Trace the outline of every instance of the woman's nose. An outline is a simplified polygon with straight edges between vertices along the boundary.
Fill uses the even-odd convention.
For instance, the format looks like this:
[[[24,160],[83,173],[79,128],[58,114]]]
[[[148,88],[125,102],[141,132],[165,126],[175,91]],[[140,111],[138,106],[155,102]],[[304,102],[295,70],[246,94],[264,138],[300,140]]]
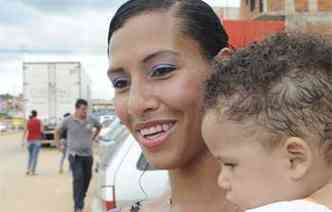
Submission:
[[[159,104],[157,99],[153,93],[151,88],[143,83],[140,83],[140,84],[132,86],[130,89],[129,95],[128,106],[128,112],[129,114],[141,117],[142,116],[146,113],[157,109]]]

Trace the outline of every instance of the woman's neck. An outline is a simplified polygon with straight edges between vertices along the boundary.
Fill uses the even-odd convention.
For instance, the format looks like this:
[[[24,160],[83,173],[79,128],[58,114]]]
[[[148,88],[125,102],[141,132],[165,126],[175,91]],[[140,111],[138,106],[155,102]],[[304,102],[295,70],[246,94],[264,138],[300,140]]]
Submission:
[[[171,202],[173,208],[172,212],[188,212],[186,211],[195,212],[207,211],[212,212],[235,212],[234,207],[232,207],[230,203],[226,202],[223,190],[218,187],[217,182],[217,177],[219,173],[219,166],[217,162],[207,150],[202,155],[190,164],[183,168],[170,171],[171,197]]]

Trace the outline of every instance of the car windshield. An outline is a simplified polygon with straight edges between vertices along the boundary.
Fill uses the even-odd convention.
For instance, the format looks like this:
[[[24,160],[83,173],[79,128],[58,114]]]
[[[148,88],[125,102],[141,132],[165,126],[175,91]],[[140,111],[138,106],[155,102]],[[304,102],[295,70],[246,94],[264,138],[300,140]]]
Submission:
[[[110,127],[110,126],[114,120],[110,119],[107,120],[106,119],[103,123],[102,121],[102,127],[105,128]]]
[[[106,130],[108,131],[102,136],[102,140],[105,141],[109,142],[110,141],[116,140],[116,138],[123,134],[126,130],[125,126],[123,126],[118,118],[116,119],[110,123]]]

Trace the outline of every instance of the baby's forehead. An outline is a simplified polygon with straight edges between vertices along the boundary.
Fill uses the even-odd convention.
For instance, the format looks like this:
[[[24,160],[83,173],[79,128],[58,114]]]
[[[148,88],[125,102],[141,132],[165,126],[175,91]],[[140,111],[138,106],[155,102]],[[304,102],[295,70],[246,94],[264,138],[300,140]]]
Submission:
[[[219,134],[220,142],[226,143],[230,142],[238,144],[242,142],[266,142],[272,139],[275,135],[269,130],[260,124],[257,120],[253,119],[234,120],[229,118],[226,114],[222,114],[214,112],[209,114],[210,118],[207,119],[207,121],[210,121],[210,126],[214,126],[216,129],[215,131]]]

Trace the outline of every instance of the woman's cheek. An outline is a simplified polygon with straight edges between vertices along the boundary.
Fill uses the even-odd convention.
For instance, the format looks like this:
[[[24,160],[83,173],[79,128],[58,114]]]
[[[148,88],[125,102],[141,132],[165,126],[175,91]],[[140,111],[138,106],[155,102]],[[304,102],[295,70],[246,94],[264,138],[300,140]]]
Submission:
[[[201,98],[202,93],[201,88],[201,81],[204,79],[198,79],[191,75],[191,76],[186,75],[168,84],[167,91],[168,89],[167,95],[165,95],[165,89],[162,89],[163,94],[165,102],[170,103],[178,109],[187,111],[197,105]]]
[[[127,102],[124,98],[119,97],[115,97],[115,111],[120,120],[124,123],[123,124],[127,125],[128,121],[127,122],[128,118],[127,107],[126,101]]]

